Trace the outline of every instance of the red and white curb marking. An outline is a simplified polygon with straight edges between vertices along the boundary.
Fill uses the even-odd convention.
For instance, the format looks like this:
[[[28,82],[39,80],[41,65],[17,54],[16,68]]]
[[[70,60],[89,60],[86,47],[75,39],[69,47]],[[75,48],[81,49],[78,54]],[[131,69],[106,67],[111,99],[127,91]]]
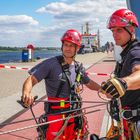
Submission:
[[[98,73],[86,72],[87,75],[92,75],[105,76],[110,76],[111,74]]]
[[[13,66],[8,66],[1,64],[0,65],[0,70],[1,68],[12,69],[25,70],[29,70],[29,68],[24,68]]]
[[[7,69],[11,69],[24,70],[30,70],[30,68],[19,67],[15,66],[9,66],[1,64],[0,65],[0,69],[3,68]],[[86,72],[87,75],[92,75],[105,76],[110,76],[111,74],[100,73]]]

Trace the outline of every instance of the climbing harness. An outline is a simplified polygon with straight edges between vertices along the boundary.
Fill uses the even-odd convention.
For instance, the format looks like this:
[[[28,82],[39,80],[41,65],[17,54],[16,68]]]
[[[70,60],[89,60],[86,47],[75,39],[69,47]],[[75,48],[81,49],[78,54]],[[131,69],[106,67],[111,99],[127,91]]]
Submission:
[[[72,84],[72,83],[69,70],[69,65],[64,63],[64,59],[63,56],[57,56],[56,58],[60,65],[61,65],[62,71],[62,75],[61,77],[59,86],[55,97],[48,97],[48,102],[45,102],[44,105],[45,108],[44,108],[47,119],[47,121],[50,121],[63,118],[66,118],[70,116],[76,115],[79,114],[83,114],[82,116],[69,119],[68,120],[66,119],[65,120],[58,123],[48,125],[46,131],[46,139],[58,139],[58,137],[63,140],[64,139],[70,140],[73,139],[82,139],[87,137],[88,133],[87,119],[86,118],[84,115],[82,110],[81,109],[82,104],[81,103],[81,98],[79,94],[82,92],[83,88],[80,89],[81,82],[81,78],[83,73],[82,68],[83,68],[82,65],[79,65],[78,62],[74,61],[75,65],[76,79],[74,84]],[[67,82],[69,86],[69,90],[68,88],[70,94],[68,98],[60,98],[59,96],[63,87],[66,82]],[[73,110],[75,111],[64,114],[59,114],[61,112],[70,111]],[[49,102],[49,100],[53,101],[54,100],[61,101],[59,102]],[[56,113],[59,115],[48,115],[51,114],[56,114]],[[70,101],[66,103],[65,101]],[[76,112],[76,109],[80,109],[78,110]],[[76,102],[71,102],[74,101]],[[55,124],[55,128],[54,126]],[[69,131],[69,135],[68,133]]]

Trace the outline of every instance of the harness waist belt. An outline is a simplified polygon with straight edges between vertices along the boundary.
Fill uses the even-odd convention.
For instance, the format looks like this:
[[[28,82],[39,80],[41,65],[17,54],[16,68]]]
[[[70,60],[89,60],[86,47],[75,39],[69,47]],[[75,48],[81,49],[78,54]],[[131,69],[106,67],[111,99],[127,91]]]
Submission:
[[[57,103],[48,102],[44,102],[44,111],[48,114],[59,113],[67,111],[74,110],[74,109],[75,108],[71,107],[75,105],[71,105],[70,103],[64,103],[64,106],[59,103],[59,105],[57,101]],[[75,109],[78,109],[79,108],[77,105]],[[70,113],[72,113],[71,111]]]
[[[61,102],[58,103],[58,102],[55,103],[49,102],[51,109],[55,109],[68,108],[70,107],[70,103],[65,103],[65,101]]]
[[[124,119],[129,120],[135,117],[140,116],[140,108],[136,108],[138,109],[127,109],[123,110],[121,114]]]

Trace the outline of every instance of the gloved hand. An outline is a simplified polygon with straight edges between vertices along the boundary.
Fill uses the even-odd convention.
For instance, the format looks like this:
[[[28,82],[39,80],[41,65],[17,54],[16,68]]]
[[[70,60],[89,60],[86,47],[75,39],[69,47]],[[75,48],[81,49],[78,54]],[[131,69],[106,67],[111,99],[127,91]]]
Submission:
[[[101,87],[101,91],[102,93],[107,95],[108,94],[115,98],[122,97],[125,93],[127,89],[127,85],[125,81],[120,78],[112,78],[106,81],[107,82],[102,82]]]

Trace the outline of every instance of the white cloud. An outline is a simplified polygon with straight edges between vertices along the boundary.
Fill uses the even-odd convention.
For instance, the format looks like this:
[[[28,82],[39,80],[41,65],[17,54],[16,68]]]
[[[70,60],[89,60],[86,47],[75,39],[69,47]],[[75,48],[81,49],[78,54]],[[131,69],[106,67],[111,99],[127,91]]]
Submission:
[[[75,0],[75,2],[70,4],[71,3],[58,2],[54,2],[47,5],[38,9],[36,12],[43,13],[48,13],[53,15],[54,17],[54,21],[51,28],[55,27],[54,28],[54,31],[59,28],[58,25],[63,29],[61,29],[61,33],[62,33],[69,28],[74,28],[80,31],[81,31],[81,27],[84,23],[88,21],[90,24],[91,31],[94,31],[95,34],[99,28],[101,33],[102,39],[102,43],[105,43],[107,40],[112,39],[111,34],[110,35],[109,30],[106,29],[106,24],[109,17],[112,13],[113,12],[117,9],[126,7],[126,1],[124,0],[85,0]],[[60,26],[60,23],[63,23],[63,26]],[[47,29],[46,31],[46,36],[47,34]],[[55,24],[56,22],[56,26]],[[57,29],[56,27],[57,25]]]
[[[5,15],[1,15],[0,18],[0,26],[21,26],[25,25],[23,26],[34,25],[38,25],[38,21],[34,20],[33,18],[26,15],[17,15],[13,16]]]
[[[69,4],[61,2],[57,2],[51,3],[44,7],[39,8],[37,11],[37,12],[42,13],[48,13],[53,15],[54,17],[54,22],[58,22],[57,23],[61,22],[66,24],[77,23],[81,22],[81,24],[82,24],[87,21],[94,22],[94,24],[98,23],[102,21],[106,22],[107,18],[110,16],[113,11],[117,9],[122,7],[126,7],[125,1],[115,0],[94,0],[78,0],[74,3]],[[106,21],[105,19],[106,17]]]
[[[41,28],[41,23],[39,23],[35,19],[31,17],[26,15],[4,16],[0,16],[0,26],[15,27],[8,30],[10,31],[6,33],[9,38],[15,32],[16,36],[12,38],[16,40],[16,37],[18,37],[18,42],[20,42],[16,44],[21,44],[21,42],[23,42],[22,44],[24,44],[31,40],[31,41],[36,43],[39,46],[47,46],[51,47],[52,46],[59,47],[61,46],[60,41],[60,39],[65,30],[72,28],[76,29],[81,32],[81,27],[84,23],[88,21],[90,25],[91,33],[96,33],[98,29],[100,29],[101,39],[101,43],[103,44],[111,39],[112,39],[110,32],[106,28],[106,24],[107,20],[112,13],[114,11],[117,9],[126,7],[126,1],[124,0],[74,0],[74,1],[70,3],[70,0],[61,0],[61,2],[53,2],[48,4],[48,5],[41,7],[36,10],[36,14],[38,13],[40,16],[46,14],[50,14],[53,19],[54,20],[51,20],[50,26],[43,26]],[[0,34],[0,37],[6,37],[6,35]],[[38,25],[35,29],[32,25]],[[21,27],[24,26],[24,28],[21,28],[19,32],[19,27]]]
[[[41,31],[37,32],[35,30],[34,26],[38,27],[36,26],[40,23],[39,22],[35,20],[31,17],[26,15],[16,15],[12,16],[6,15],[1,15],[0,18],[0,45],[15,46],[24,46],[25,42],[27,43],[27,42],[31,40],[35,40],[36,38],[36,33],[38,34]]]

